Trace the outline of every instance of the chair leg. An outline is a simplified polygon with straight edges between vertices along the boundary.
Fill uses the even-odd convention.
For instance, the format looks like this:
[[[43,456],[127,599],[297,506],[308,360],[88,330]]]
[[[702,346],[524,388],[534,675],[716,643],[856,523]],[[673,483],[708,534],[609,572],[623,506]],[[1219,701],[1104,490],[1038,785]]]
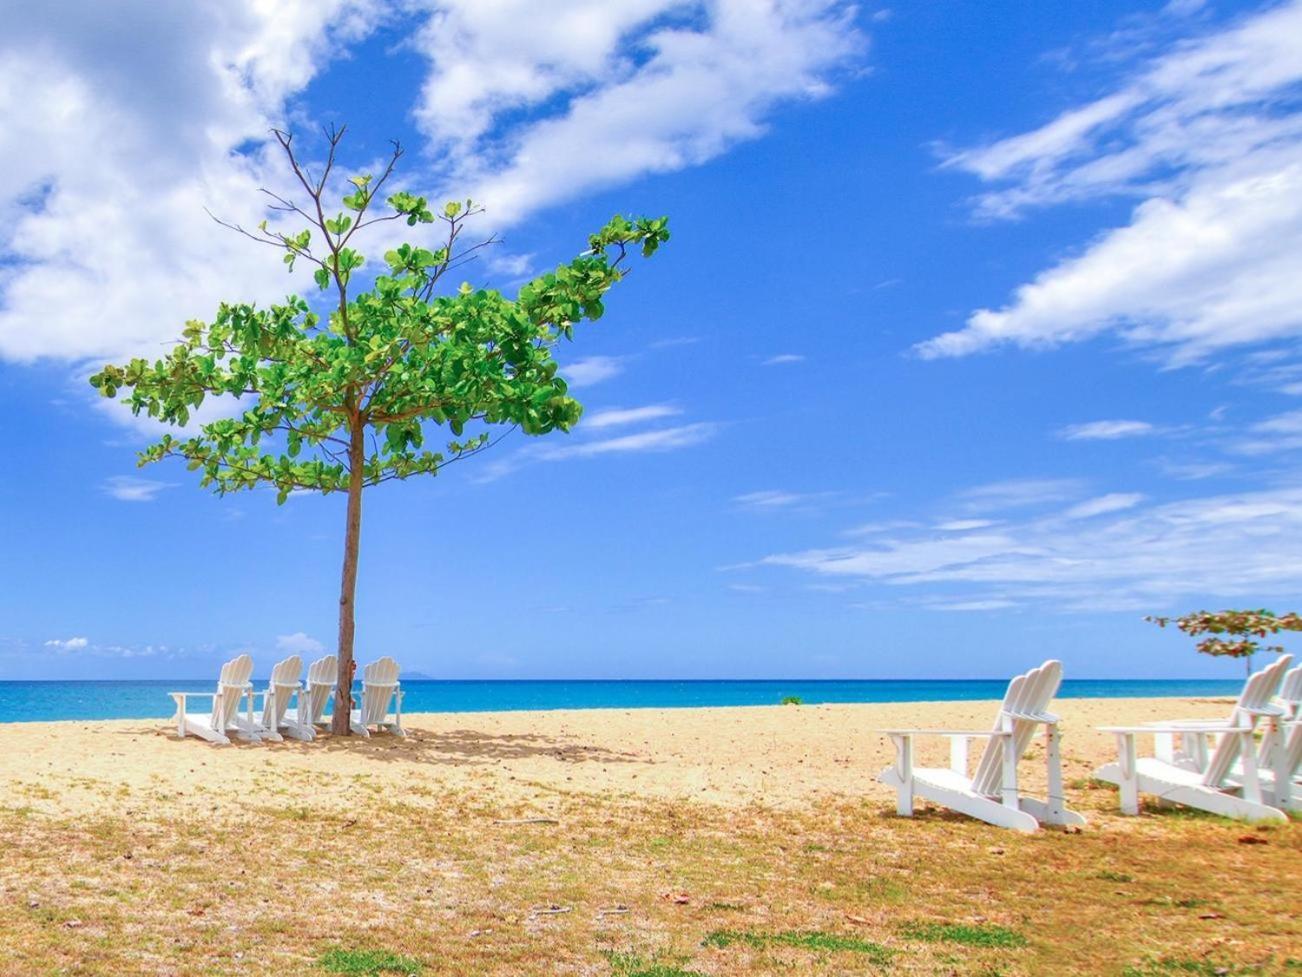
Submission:
[[[913,757],[912,736],[892,736],[897,754],[896,767],[899,783],[897,790],[897,812],[900,816],[911,817],[914,812]]]
[[[1116,735],[1118,743],[1120,804],[1122,813],[1128,815],[1139,815],[1136,744],[1134,734],[1120,733]]]

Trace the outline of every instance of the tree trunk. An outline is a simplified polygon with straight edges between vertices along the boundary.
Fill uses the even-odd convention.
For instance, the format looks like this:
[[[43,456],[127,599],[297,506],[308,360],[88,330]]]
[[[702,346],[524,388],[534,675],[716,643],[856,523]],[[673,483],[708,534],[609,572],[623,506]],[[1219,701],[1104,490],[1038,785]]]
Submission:
[[[351,427],[349,451],[349,480],[343,562],[339,603],[337,655],[338,675],[331,731],[336,735],[350,735],[351,692],[356,666],[354,659],[355,598],[360,539],[364,457],[363,429],[359,421],[355,420]]]

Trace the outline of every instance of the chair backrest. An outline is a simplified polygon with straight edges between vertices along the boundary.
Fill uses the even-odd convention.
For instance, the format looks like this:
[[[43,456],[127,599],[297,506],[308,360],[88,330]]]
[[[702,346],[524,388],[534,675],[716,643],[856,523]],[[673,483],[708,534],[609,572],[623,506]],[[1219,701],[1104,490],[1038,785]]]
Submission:
[[[292,655],[274,665],[267,690],[275,695],[268,695],[264,701],[263,725],[271,729],[276,729],[281,723],[293,692],[300,689],[300,678],[302,671],[301,657]]]
[[[1257,712],[1271,708],[1271,702],[1278,691],[1292,660],[1290,655],[1281,655],[1276,661],[1249,677],[1231,715],[1231,725],[1254,727],[1260,717]],[[1241,740],[1239,736],[1221,736],[1210,759],[1202,783],[1217,788],[1223,783],[1240,757]]]
[[[1302,665],[1291,669],[1285,673],[1281,683],[1278,697],[1289,718],[1295,720],[1302,719]]]
[[[337,658],[333,655],[327,655],[311,663],[307,673],[306,710],[300,710],[300,721],[315,723],[320,721],[337,681]]]
[[[1058,660],[1048,660],[1039,667],[1012,679],[995,720],[994,729],[1012,732],[1018,758],[1025,753],[1035,734],[1037,725],[1048,719],[1054,719],[1045,712],[1061,683],[1062,667]],[[973,791],[988,796],[998,796],[1002,784],[1003,756],[1004,745],[998,736],[989,739],[977,766],[973,779]]]
[[[1245,717],[1251,715],[1250,711],[1268,709],[1271,705],[1271,701],[1280,690],[1286,672],[1292,660],[1290,655],[1282,655],[1275,661],[1249,676],[1230,716],[1231,724],[1240,725]]]
[[[213,729],[223,731],[230,726],[238,712],[241,698],[250,687],[250,681],[253,665],[251,657],[247,654],[241,654],[223,665],[218,680],[216,694],[213,700],[211,723]]]
[[[387,714],[390,701],[398,687],[399,665],[393,658],[385,656],[367,665],[363,671],[363,684],[360,713],[360,720],[363,725],[371,725],[383,722]]]

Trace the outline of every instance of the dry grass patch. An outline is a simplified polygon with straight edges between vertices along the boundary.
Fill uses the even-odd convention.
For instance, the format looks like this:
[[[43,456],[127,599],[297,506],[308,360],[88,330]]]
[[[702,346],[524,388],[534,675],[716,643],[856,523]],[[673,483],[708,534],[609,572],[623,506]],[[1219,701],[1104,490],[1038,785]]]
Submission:
[[[1294,827],[1257,831],[1224,821],[1153,815],[1134,820],[1112,817],[1097,805],[1086,833],[1019,836],[937,812],[909,821],[884,815],[875,803],[844,803],[798,812],[558,795],[547,805],[552,824],[498,824],[540,812],[519,804],[495,806],[468,792],[444,793],[437,808],[364,796],[347,808],[220,801],[199,808],[178,799],[129,816],[107,801],[99,816],[66,819],[16,808],[0,808],[0,887],[7,910],[0,916],[1,974],[381,974],[431,972],[453,975],[579,974],[618,977],[725,977],[744,974],[1115,975],[1298,973],[1288,959],[1302,959],[1302,939],[1279,882],[1294,877],[1302,850]],[[1268,843],[1240,844],[1247,832]]]

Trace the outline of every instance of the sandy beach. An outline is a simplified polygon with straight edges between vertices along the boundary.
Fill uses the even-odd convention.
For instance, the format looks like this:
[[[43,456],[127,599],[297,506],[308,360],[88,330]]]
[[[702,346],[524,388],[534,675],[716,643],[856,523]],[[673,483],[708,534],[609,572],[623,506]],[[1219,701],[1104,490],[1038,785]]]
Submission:
[[[987,727],[995,702],[411,715],[408,737],[219,747],[177,736],[165,720],[0,725],[0,975],[407,975],[634,977],[737,977],[780,973],[930,975],[934,977],[1163,977],[1170,974],[1293,974],[1302,958],[1302,933],[1290,893],[1302,852],[1296,825],[1258,827],[1150,804],[1139,818],[1118,815],[1115,792],[1088,779],[1113,746],[1095,724],[1226,714],[1223,700],[1061,700],[1068,801],[1089,820],[1083,830],[1017,834],[928,806],[911,819],[895,817],[893,795],[873,780],[892,752],[875,728],[897,726]],[[1043,784],[1042,748],[1035,747],[1020,768],[1031,786]],[[922,750],[922,762],[947,762],[940,740]]]
[[[998,702],[970,702],[438,714],[404,716],[407,739],[378,735],[369,741],[241,744],[217,748],[193,739],[181,742],[167,721],[27,723],[0,726],[0,788],[12,798],[37,790],[31,801],[39,809],[70,813],[155,791],[210,797],[214,806],[237,802],[269,777],[311,784],[310,803],[326,806],[357,777],[414,803],[448,789],[471,788],[506,800],[542,800],[557,792],[797,809],[831,798],[870,798],[888,806],[894,794],[875,782],[875,774],[892,761],[891,744],[876,730],[896,727],[989,728]],[[1095,766],[1113,758],[1114,740],[1093,727],[1177,717],[1224,717],[1230,703],[1212,699],[1067,699],[1054,703],[1063,725],[1064,779],[1087,777]],[[922,764],[948,765],[947,740],[935,738],[919,742]],[[1044,782],[1038,745],[1021,765],[1029,784]]]

